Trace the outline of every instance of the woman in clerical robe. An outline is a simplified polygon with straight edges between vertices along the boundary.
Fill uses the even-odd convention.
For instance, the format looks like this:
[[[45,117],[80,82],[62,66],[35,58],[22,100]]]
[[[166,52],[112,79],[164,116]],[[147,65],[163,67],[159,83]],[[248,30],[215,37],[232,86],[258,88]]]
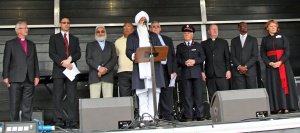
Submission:
[[[283,34],[279,33],[279,27],[278,23],[274,20],[269,20],[265,25],[265,30],[267,31],[268,35],[262,39],[261,47],[260,51],[262,59],[266,66],[266,75],[265,86],[267,90],[269,98],[270,109],[273,113],[276,112],[287,113],[291,110],[292,111],[299,109],[298,104],[298,94],[297,94],[293,71],[289,61],[290,51],[289,43],[287,39]]]

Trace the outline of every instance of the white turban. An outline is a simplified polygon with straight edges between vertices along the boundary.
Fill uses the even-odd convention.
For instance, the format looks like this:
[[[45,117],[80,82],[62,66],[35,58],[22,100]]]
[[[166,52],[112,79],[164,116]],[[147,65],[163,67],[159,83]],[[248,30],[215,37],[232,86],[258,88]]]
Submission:
[[[140,19],[143,17],[145,17],[147,21],[147,24],[149,22],[149,18],[148,14],[144,11],[140,11],[135,17],[135,23],[138,24]]]

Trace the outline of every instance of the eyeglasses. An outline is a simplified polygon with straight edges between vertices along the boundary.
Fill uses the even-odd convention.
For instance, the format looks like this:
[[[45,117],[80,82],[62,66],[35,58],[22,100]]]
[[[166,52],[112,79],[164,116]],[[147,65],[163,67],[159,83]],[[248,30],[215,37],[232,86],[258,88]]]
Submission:
[[[96,33],[99,33],[97,34],[102,33],[106,33],[106,31],[102,30],[100,31],[96,31]]]
[[[152,26],[152,28],[160,28],[160,26]]]
[[[26,27],[24,28],[18,28],[20,29],[24,29],[28,30],[30,28]]]
[[[132,27],[122,27],[125,29],[132,29]]]
[[[63,24],[70,24],[70,22],[60,22]]]

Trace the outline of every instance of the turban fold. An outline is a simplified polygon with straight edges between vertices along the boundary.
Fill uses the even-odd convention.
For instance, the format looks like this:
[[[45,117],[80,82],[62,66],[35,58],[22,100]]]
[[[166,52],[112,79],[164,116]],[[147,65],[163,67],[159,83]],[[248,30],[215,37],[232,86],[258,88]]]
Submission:
[[[149,15],[144,11],[140,11],[135,17],[135,23],[138,24],[140,19],[143,17],[145,17],[147,21],[148,24],[149,20]]]

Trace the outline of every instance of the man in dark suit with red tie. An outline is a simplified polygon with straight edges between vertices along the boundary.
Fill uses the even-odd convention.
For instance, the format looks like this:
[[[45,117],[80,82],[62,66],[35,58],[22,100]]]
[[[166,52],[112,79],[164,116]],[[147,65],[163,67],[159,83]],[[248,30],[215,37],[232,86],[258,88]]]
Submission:
[[[5,45],[3,61],[3,80],[6,86],[8,87],[10,96],[10,111],[11,121],[20,121],[18,120],[26,121],[30,121],[32,114],[32,106],[34,90],[34,86],[38,85],[39,81],[39,70],[36,46],[33,42],[25,38],[28,34],[28,27],[26,21],[19,21],[16,25],[15,30],[17,34],[17,38],[7,41]],[[21,118],[19,118],[19,112],[22,111]]]
[[[257,76],[256,64],[258,60],[258,43],[256,38],[251,36],[247,34],[248,28],[247,24],[245,22],[241,22],[238,26],[239,32],[240,30],[240,35],[233,39],[232,38],[231,45],[231,59],[233,63],[234,66],[232,72],[234,77],[232,89],[245,89],[256,88],[256,74]]]
[[[55,125],[61,127],[65,126],[62,120],[63,114],[63,96],[64,98],[63,91],[66,86],[67,95],[68,111],[68,116],[70,123],[70,128],[78,128],[78,101],[76,91],[77,93],[77,76],[72,82],[62,73],[66,69],[72,69],[73,65],[72,66],[73,61],[76,65],[76,61],[80,59],[81,55],[79,43],[79,39],[73,35],[69,34],[70,24],[70,20],[67,18],[62,18],[59,25],[61,29],[60,33],[52,35],[49,42],[49,55],[53,62],[53,70],[52,74],[53,82],[53,105],[54,115],[53,113]]]

